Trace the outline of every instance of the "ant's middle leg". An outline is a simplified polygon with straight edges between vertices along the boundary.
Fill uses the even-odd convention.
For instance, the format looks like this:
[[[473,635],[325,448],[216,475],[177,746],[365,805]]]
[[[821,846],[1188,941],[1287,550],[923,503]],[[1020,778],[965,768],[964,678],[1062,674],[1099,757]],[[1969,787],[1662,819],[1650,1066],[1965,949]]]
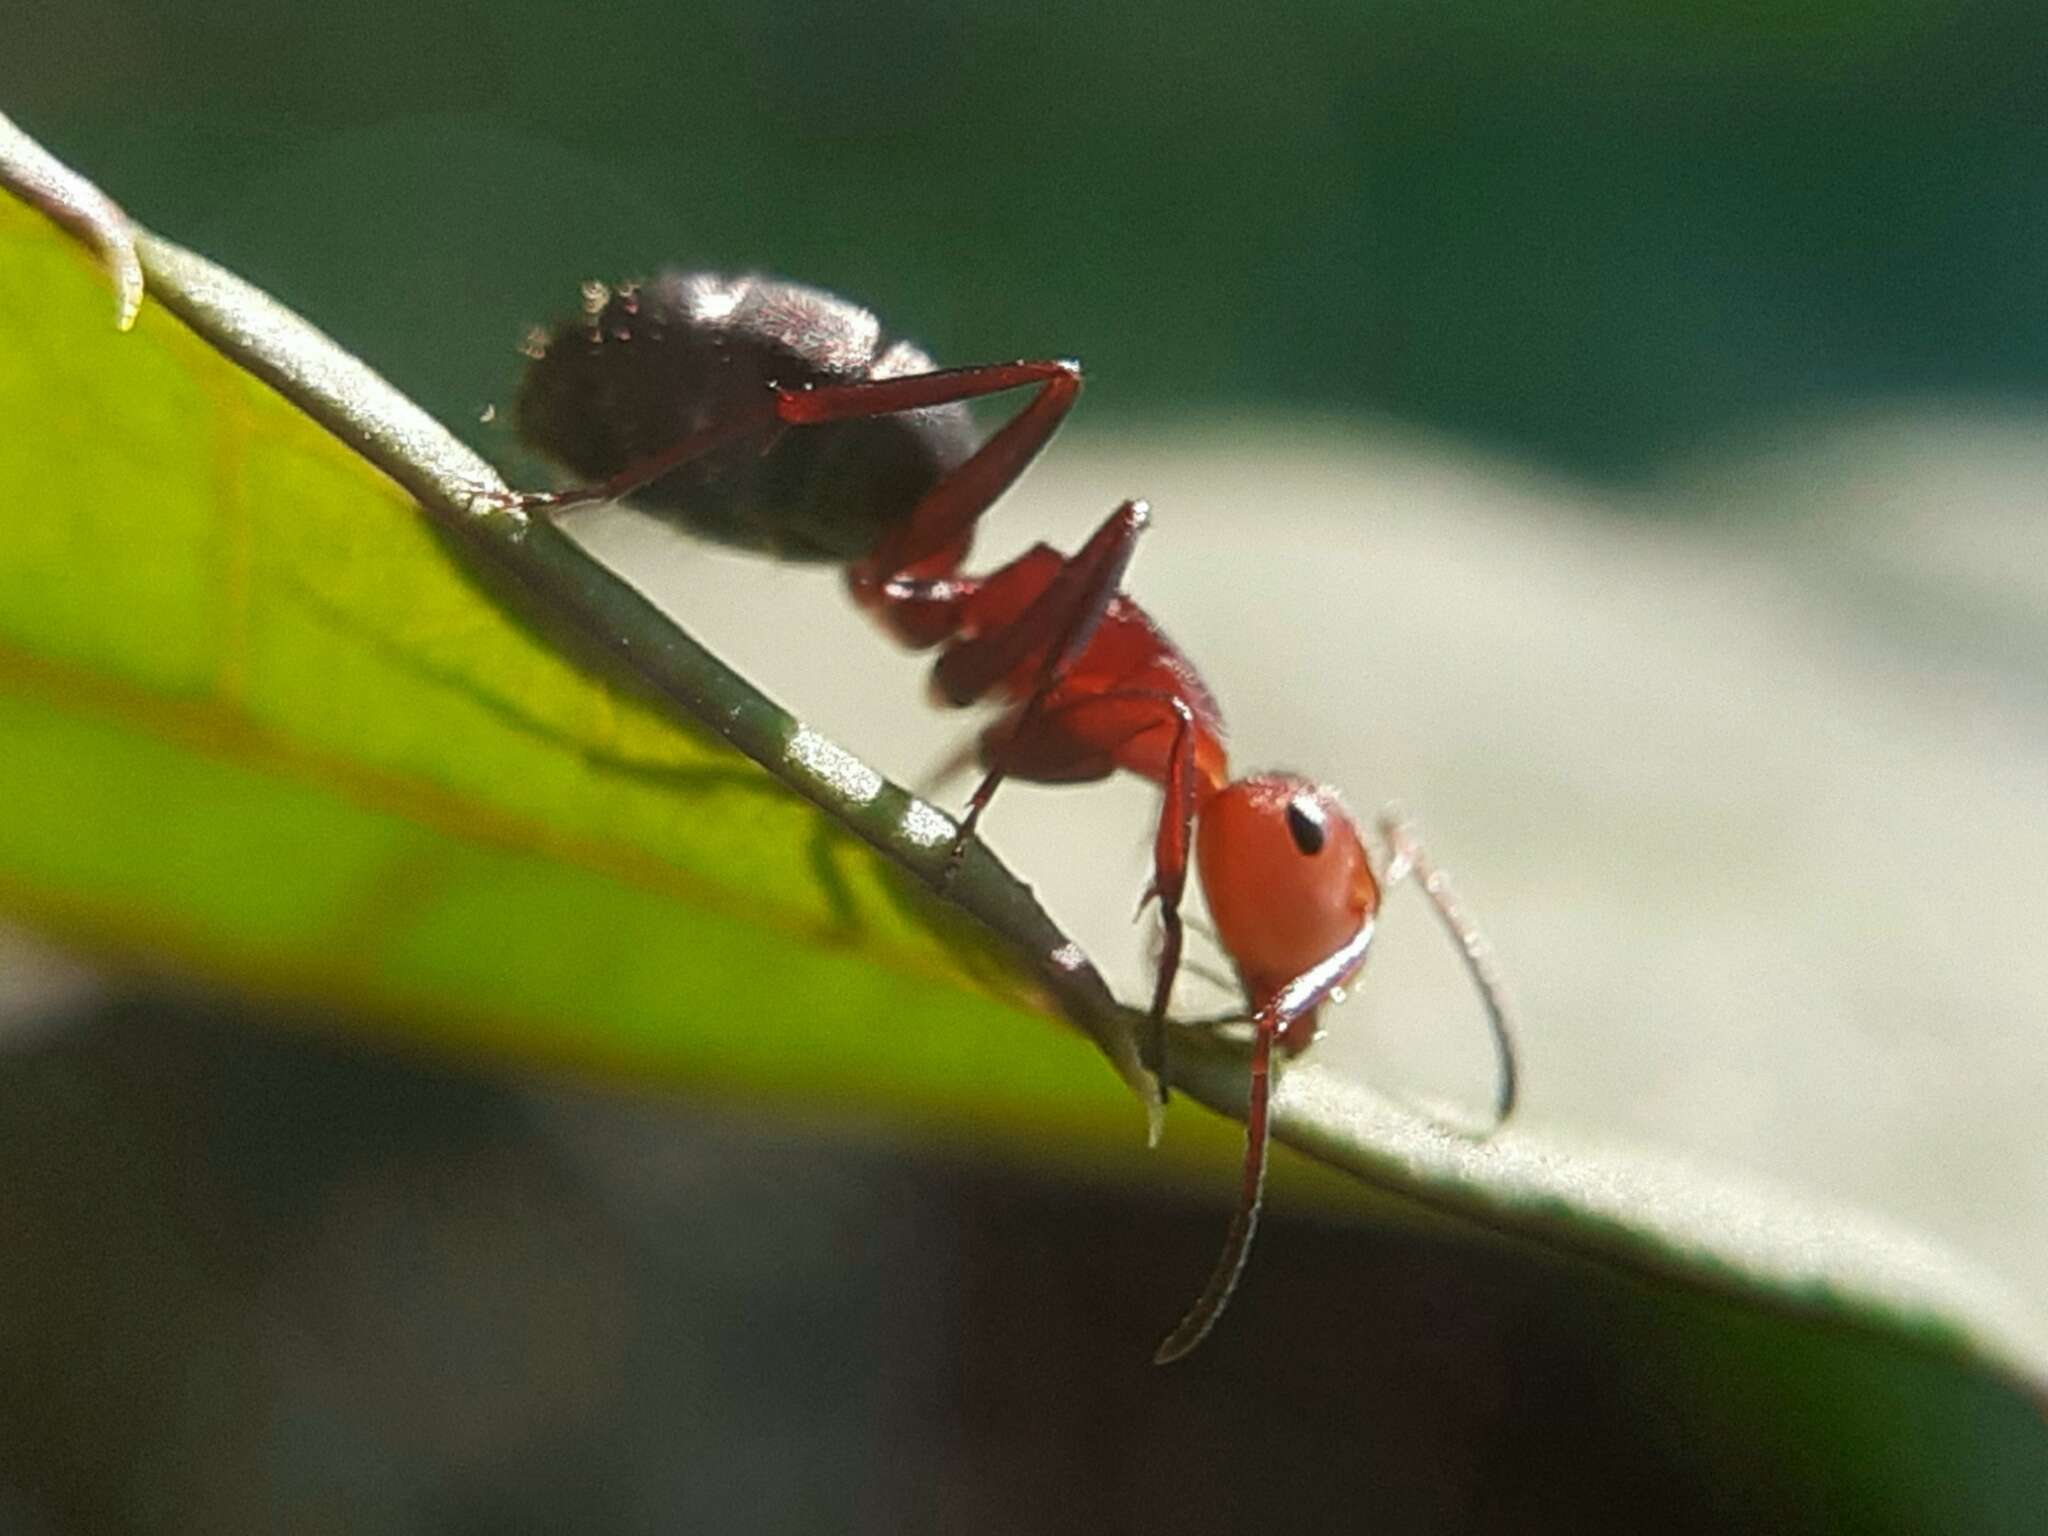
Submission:
[[[975,701],[1026,664],[1035,653],[1040,658],[1035,677],[1007,736],[1012,743],[1032,744],[1043,712],[1110,610],[1135,549],[1136,539],[1150,520],[1146,504],[1130,500],[1120,505],[1075,555],[1050,568],[1043,588],[1016,617],[945,651],[934,669],[934,683],[948,702],[961,706]],[[996,752],[963,817],[956,855],[1009,770],[1010,752]],[[984,590],[993,589],[1001,574],[982,583]]]

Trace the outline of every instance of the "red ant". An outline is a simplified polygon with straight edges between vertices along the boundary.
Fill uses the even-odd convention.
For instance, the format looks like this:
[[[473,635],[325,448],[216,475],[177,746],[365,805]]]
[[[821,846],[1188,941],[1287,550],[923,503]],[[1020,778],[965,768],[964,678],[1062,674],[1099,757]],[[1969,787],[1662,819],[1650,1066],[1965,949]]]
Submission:
[[[1501,1064],[1495,1124],[1512,1110],[1516,1079],[1502,996],[1479,939],[1404,826],[1384,820],[1388,865],[1376,875],[1359,828],[1332,790],[1290,773],[1229,780],[1218,706],[1192,665],[1120,586],[1149,509],[1126,500],[1071,558],[1042,543],[985,577],[962,572],[977,522],[1048,442],[1078,396],[1082,373],[1073,361],[1026,361],[942,370],[908,341],[885,345],[872,313],[816,289],[763,278],[668,273],[645,285],[586,285],[583,317],[532,337],[514,425],[522,441],[580,478],[580,490],[521,498],[526,505],[552,509],[627,496],[707,537],[786,558],[844,563],[853,599],[911,648],[939,648],[934,691],[951,706],[997,697],[1006,710],[980,737],[984,776],[960,824],[957,855],[1004,777],[1059,783],[1100,780],[1122,767],[1164,787],[1150,882],[1164,930],[1142,1054],[1165,1102],[1166,1015],[1183,949],[1182,903],[1192,847],[1221,947],[1232,959],[1249,1005],[1253,1039],[1241,1199],[1222,1254],[1202,1296],[1154,1356],[1162,1364],[1190,1352],[1214,1325],[1241,1274],[1258,1219],[1264,1179],[1272,1050],[1296,1056],[1315,1038],[1318,1009],[1363,966],[1383,888],[1415,871],[1465,955],[1487,1010]],[[1024,387],[1034,393],[994,434],[979,442],[963,402]]]

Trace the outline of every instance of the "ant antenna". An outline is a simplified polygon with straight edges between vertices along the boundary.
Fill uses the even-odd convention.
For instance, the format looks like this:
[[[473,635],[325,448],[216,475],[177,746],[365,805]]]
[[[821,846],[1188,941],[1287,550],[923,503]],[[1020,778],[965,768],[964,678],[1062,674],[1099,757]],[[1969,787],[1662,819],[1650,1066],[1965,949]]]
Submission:
[[[1503,981],[1495,967],[1492,947],[1456,900],[1445,873],[1434,864],[1416,834],[1413,823],[1397,810],[1389,809],[1378,818],[1378,828],[1389,845],[1389,862],[1382,878],[1383,890],[1414,874],[1456,945],[1483,1005],[1496,1054],[1497,1080],[1492,1122],[1476,1134],[1482,1140],[1499,1130],[1511,1115],[1517,1103],[1519,1076],[1511,1022],[1513,1013]]]
[[[1194,1305],[1156,1350],[1153,1363],[1165,1365],[1183,1358],[1206,1338],[1227,1305],[1245,1268],[1261,1210],[1267,1157],[1272,1045],[1288,1023],[1317,1007],[1363,961],[1376,927],[1371,917],[1344,946],[1289,983],[1256,1014],[1246,1120],[1246,1142],[1240,1200],[1215,1267]]]

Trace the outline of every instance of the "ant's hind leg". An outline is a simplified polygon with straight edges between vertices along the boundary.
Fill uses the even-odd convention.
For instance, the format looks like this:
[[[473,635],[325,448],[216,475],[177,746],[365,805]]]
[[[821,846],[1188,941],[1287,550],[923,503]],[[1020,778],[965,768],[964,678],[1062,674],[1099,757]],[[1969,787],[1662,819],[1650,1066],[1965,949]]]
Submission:
[[[671,446],[637,460],[602,481],[557,492],[514,492],[509,503],[522,511],[554,513],[581,506],[621,500],[666,475],[728,443],[751,435],[769,439],[781,429],[772,409],[765,404],[757,411],[742,411],[691,434]]]
[[[879,558],[894,561],[882,574],[919,574],[911,568],[920,561],[951,551],[964,533],[1044,446],[1078,394],[1081,372],[1072,361],[1048,361],[961,368],[900,377],[764,391],[758,406],[738,411],[628,465],[599,482],[560,492],[521,493],[513,501],[523,510],[558,511],[585,504],[619,500],[732,441],[758,436],[765,451],[784,428],[868,418],[959,402],[1034,384],[1039,394],[967,460],[930,490]]]
[[[888,580],[949,575],[975,523],[1039,453],[1068,413],[1082,385],[1079,364],[1062,359],[957,368],[894,378],[823,384],[774,392],[776,418],[788,426],[813,425],[953,404],[1018,388],[1036,386],[1035,395],[968,458],[927,491],[910,514],[852,574],[856,595],[866,601]]]

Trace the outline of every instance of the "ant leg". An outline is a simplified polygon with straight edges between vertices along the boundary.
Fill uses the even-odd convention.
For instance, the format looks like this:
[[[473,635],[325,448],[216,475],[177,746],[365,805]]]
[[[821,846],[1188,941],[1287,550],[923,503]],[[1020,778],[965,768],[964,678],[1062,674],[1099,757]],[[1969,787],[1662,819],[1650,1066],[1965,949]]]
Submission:
[[[756,413],[741,412],[694,432],[667,448],[632,463],[602,481],[564,491],[515,493],[513,503],[521,509],[557,512],[588,504],[620,500],[730,441],[754,434],[769,435],[779,430],[779,424],[771,409],[764,407]]]
[[[1144,1064],[1155,1073],[1163,1104],[1167,1091],[1167,1044],[1166,1013],[1182,956],[1184,933],[1180,909],[1185,890],[1193,822],[1196,810],[1193,713],[1184,700],[1172,699],[1176,722],[1159,825],[1155,837],[1153,889],[1159,900],[1162,925],[1162,944],[1152,1003],[1148,1013]]]
[[[768,442],[783,428],[864,418],[959,402],[1036,383],[1039,394],[920,502],[903,530],[887,542],[908,551],[889,570],[904,569],[950,548],[1044,446],[1078,394],[1081,377],[1078,364],[1068,361],[1025,362],[937,371],[894,378],[769,390],[758,410],[741,411],[714,423],[594,484],[562,492],[521,494],[519,506],[555,510],[625,497],[732,440],[756,434]]]
[[[1241,978],[1210,960],[1183,957],[1181,969],[1225,992],[1242,993]],[[1225,1027],[1249,1024],[1250,1018],[1242,1006],[1227,1012],[1178,1020],[1183,1027],[1213,1032]],[[1222,948],[1220,939],[1212,923],[1196,914],[1183,912],[1182,923],[1187,932],[1202,939],[1211,948],[1220,953]],[[1136,921],[1153,898],[1154,893],[1149,887],[1132,919]]]
[[[1045,360],[958,368],[888,379],[872,379],[775,391],[775,415],[786,426],[815,425],[956,403],[1031,385],[1039,386],[1034,397],[964,461],[925,494],[902,525],[850,573],[857,596],[867,598],[890,579],[949,573],[971,528],[1045,446],[1070,409],[1081,388],[1081,367],[1071,360]]]
[[[1122,502],[1074,555],[1064,558],[1043,545],[979,584],[983,590],[997,597],[1009,572],[1028,561],[1043,560],[1028,580],[1044,584],[1015,617],[951,645],[934,665],[933,682],[945,702],[957,707],[973,703],[1007,679],[1036,654],[1041,657],[1031,699],[1050,693],[1064,677],[1110,611],[1133,557],[1137,539],[1150,523],[1149,506],[1140,500]],[[989,624],[987,617],[970,605],[965,617],[972,623]]]
[[[981,804],[1006,772],[1036,779],[1067,780],[1078,769],[1107,764],[1118,750],[1139,736],[1171,725],[1173,736],[1165,757],[1164,794],[1154,848],[1154,870],[1151,892],[1160,902],[1162,945],[1140,1058],[1158,1085],[1160,1104],[1168,1102],[1166,1013],[1183,954],[1184,926],[1180,909],[1184,897],[1196,804],[1195,714],[1185,700],[1162,692],[1125,689],[1077,695],[1034,694],[1000,745],[1000,755],[978,794]]]
[[[1150,519],[1144,502],[1124,502],[1075,555],[1060,565],[1038,597],[1014,621],[976,639],[957,644],[942,656],[933,674],[943,694],[955,703],[973,702],[1037,651],[1043,651],[1036,682],[1002,748],[994,753],[986,775],[970,799],[955,847],[956,859],[994,793],[1009,772],[1013,745],[1036,734],[1048,699],[1093,636],[1119,589],[1139,535]]]
[[[1389,860],[1380,881],[1385,889],[1412,875],[1417,878],[1444,926],[1457,945],[1483,1005],[1496,1053],[1498,1070],[1493,1122],[1483,1134],[1490,1135],[1510,1117],[1518,1097],[1518,1071],[1511,1024],[1512,1009],[1489,943],[1459,905],[1444,872],[1431,861],[1411,822],[1397,811],[1389,810],[1378,818],[1379,830],[1388,843]]]

